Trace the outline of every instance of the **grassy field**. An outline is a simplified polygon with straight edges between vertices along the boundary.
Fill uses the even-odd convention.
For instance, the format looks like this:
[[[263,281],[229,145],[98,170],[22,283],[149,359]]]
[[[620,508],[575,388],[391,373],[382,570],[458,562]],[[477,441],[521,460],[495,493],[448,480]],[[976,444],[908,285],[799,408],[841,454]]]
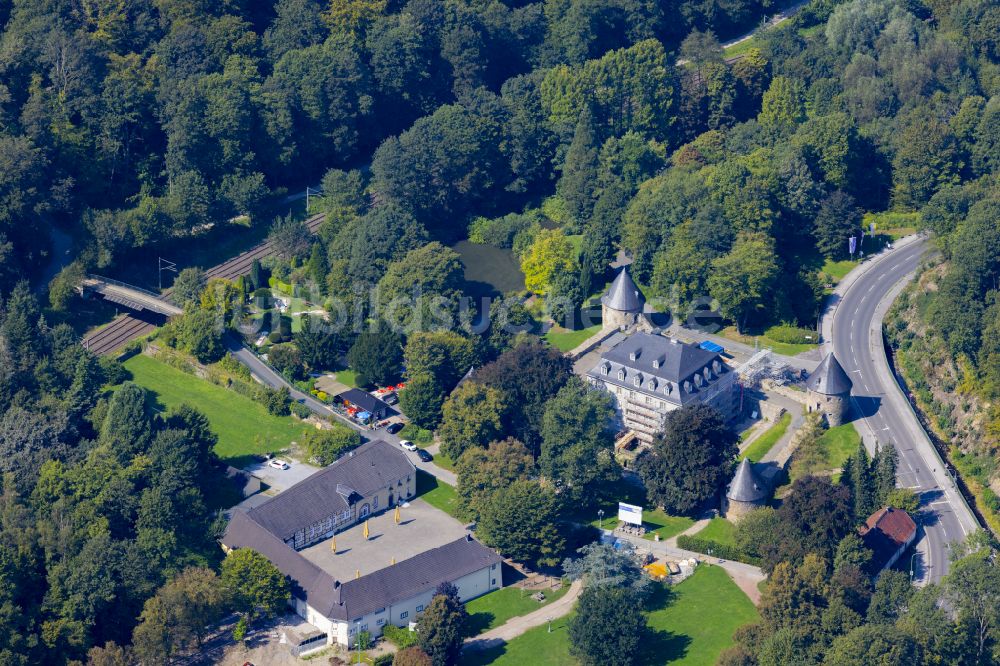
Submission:
[[[736,628],[758,620],[758,613],[750,600],[732,581],[722,568],[702,564],[692,576],[673,588],[659,587],[650,605],[654,608],[648,615],[648,625],[656,633],[642,645],[645,658],[640,658],[640,663],[692,666],[712,666],[722,651],[733,644],[732,635]]]
[[[453,487],[439,480],[430,474],[418,469],[417,474],[417,496],[437,508],[460,520],[457,514],[457,493]]]
[[[357,374],[355,371],[348,369],[344,369],[335,371],[335,379],[340,382],[350,387],[355,388],[359,386],[357,378]]]
[[[571,350],[578,346],[601,329],[601,324],[596,325],[578,330],[570,330],[556,326],[552,328],[544,335],[544,339],[561,351],[566,352]]]
[[[715,663],[720,653],[732,644],[732,635],[737,627],[758,620],[758,614],[751,602],[720,567],[701,565],[692,577],[673,588],[658,586],[651,600],[647,617],[649,632],[644,638],[637,663],[652,665],[710,666]],[[568,625],[572,618],[572,614],[552,621],[551,634],[547,625],[539,626],[503,645],[484,651],[464,655],[459,664],[470,666],[490,664],[497,666],[519,666],[526,664],[545,666],[561,666],[578,663],[570,654]]]
[[[309,427],[290,417],[277,417],[270,415],[262,405],[246,397],[171,367],[147,355],[137,355],[123,364],[132,374],[134,382],[150,391],[150,402],[155,409],[164,410],[186,403],[196,408],[206,416],[219,440],[215,448],[216,453],[227,462],[237,467],[247,464],[251,454],[276,452],[287,448],[292,441],[299,439]]]
[[[856,452],[861,439],[853,425],[849,423],[831,428],[819,438],[820,449],[824,451],[830,469],[836,469],[841,467],[848,457]]]
[[[722,330],[719,334],[724,337],[753,347],[756,339],[759,345],[772,348],[775,353],[788,356],[793,356],[815,348],[817,344],[798,344],[784,343],[772,340],[765,335],[754,336],[739,334],[733,325]]]
[[[734,524],[724,518],[716,517],[711,520],[701,531],[697,532],[695,536],[702,539],[706,539],[728,545],[735,545],[734,534]]]
[[[752,462],[759,462],[774,446],[784,435],[791,422],[792,417],[790,413],[786,412],[782,416],[777,423],[772,426],[755,440],[738,456],[738,461],[748,457]]]
[[[504,624],[511,618],[521,616],[543,607],[562,597],[568,589],[567,585],[558,590],[545,592],[546,600],[540,603],[531,598],[532,592],[514,587],[509,587],[491,592],[467,603],[466,608],[470,616],[468,621],[469,635],[474,636]]]
[[[751,38],[723,49],[723,56],[728,59],[744,55],[754,48],[760,48],[760,45],[754,36]]]

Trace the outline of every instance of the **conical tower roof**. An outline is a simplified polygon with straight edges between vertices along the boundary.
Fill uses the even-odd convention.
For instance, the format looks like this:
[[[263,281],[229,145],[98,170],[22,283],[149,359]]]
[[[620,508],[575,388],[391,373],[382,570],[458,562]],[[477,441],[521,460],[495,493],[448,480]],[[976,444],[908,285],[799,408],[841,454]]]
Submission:
[[[644,298],[630,275],[627,267],[623,267],[613,282],[607,293],[602,298],[602,303],[612,309],[622,312],[642,312]]]
[[[757,502],[766,498],[769,494],[769,489],[756,472],[752,463],[748,458],[744,458],[739,465],[727,492],[727,497],[730,501],[745,502]]]
[[[806,389],[825,395],[839,395],[849,393],[852,387],[852,382],[831,351],[827,355],[816,369],[809,377],[806,383]]]

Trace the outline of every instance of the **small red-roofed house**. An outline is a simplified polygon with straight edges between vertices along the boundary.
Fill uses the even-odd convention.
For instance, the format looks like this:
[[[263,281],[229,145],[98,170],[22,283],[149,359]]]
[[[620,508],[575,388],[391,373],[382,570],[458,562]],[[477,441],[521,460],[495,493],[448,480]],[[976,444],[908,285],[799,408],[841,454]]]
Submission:
[[[873,552],[872,569],[878,573],[892,566],[916,538],[917,530],[916,524],[906,511],[890,507],[886,507],[874,513],[867,519],[866,524],[859,529],[860,536],[867,547]]]

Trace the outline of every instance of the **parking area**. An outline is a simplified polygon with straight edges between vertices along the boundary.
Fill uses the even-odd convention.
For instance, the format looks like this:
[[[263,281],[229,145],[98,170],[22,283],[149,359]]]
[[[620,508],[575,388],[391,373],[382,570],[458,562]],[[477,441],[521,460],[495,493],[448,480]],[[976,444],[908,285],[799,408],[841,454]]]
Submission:
[[[435,548],[463,537],[467,531],[459,521],[419,499],[400,507],[400,524],[395,524],[394,509],[368,519],[369,535],[367,540],[364,535],[364,522],[336,535],[336,554],[332,548],[334,539],[327,539],[299,552],[305,557],[338,579],[349,580],[359,575],[363,576],[409,558],[427,550]]]
[[[245,467],[244,469],[262,480],[270,489],[269,494],[280,492],[305,479],[321,469],[312,465],[289,459],[283,458],[289,465],[289,469],[282,470],[271,467],[265,462],[255,462]]]

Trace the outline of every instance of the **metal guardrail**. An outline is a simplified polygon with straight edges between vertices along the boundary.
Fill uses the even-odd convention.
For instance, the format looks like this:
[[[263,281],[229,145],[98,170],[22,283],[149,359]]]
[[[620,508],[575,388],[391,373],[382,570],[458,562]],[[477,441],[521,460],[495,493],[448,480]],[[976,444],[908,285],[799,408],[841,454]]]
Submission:
[[[144,294],[161,301],[166,301],[162,295],[121,281],[94,274],[89,274],[87,277],[104,283],[124,288]]]

